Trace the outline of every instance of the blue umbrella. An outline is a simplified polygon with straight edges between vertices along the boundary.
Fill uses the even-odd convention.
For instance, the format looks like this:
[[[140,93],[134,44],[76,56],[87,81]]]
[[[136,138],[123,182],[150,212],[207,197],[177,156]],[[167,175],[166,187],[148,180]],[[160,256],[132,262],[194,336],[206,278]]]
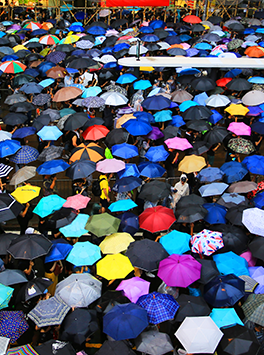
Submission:
[[[179,308],[179,305],[173,297],[172,295],[155,292],[151,293],[140,297],[139,298],[136,304],[140,306],[146,310],[148,315],[149,323],[156,324],[162,323],[164,321],[173,319],[176,313]]]
[[[129,159],[138,156],[138,149],[137,147],[130,144],[124,143],[120,144],[117,144],[112,147],[112,154],[123,159]]]
[[[237,204],[237,205],[245,201],[245,197],[240,195],[236,193],[224,193],[221,197],[221,198],[224,202],[228,204],[229,203]]]
[[[140,39],[144,42],[157,42],[159,41],[159,37],[157,35],[153,34],[147,34],[145,35]]]
[[[195,96],[193,100],[193,101],[198,103],[198,105],[201,105],[206,106],[205,100],[208,99],[208,94],[207,96],[206,92],[202,92],[204,93],[201,93]]]
[[[92,97],[96,96],[102,92],[102,89],[101,88],[97,86],[92,86],[94,87],[90,87],[86,89],[85,89],[81,97],[83,98]]]
[[[142,103],[142,107],[146,109],[147,110],[152,110],[159,111],[170,107],[171,102],[172,101],[168,99],[161,95],[160,96],[154,95],[150,97],[147,97]]]
[[[145,155],[145,159],[146,158],[150,161],[155,163],[157,162],[164,161],[168,158],[169,154],[165,149],[163,145],[159,145],[161,146],[150,147]]]
[[[2,284],[0,284],[0,309],[7,308],[10,300],[12,296],[14,289],[8,286],[6,286]]]
[[[138,170],[139,168],[140,175],[151,178],[155,178],[163,176],[166,171],[162,166],[156,163],[148,162],[143,162],[138,165]]]
[[[250,155],[252,156],[247,156],[243,161],[243,163],[249,171],[253,174],[255,174],[264,175],[264,156],[258,155]]]
[[[170,121],[172,118],[172,111],[168,110],[164,110],[160,111],[154,114],[155,123],[156,122],[161,122]]]
[[[68,3],[66,7],[66,5],[61,6],[60,9],[61,12],[68,12],[68,11],[73,9],[74,8],[73,5],[69,4]]]
[[[242,73],[242,70],[240,69],[232,69],[226,73],[224,77],[230,78],[234,78],[238,75]]]
[[[242,180],[244,176],[248,173],[248,171],[243,164],[236,161],[231,161],[223,164],[220,169],[225,175],[223,179],[226,183],[231,183],[236,182]]]
[[[251,83],[258,84],[264,84],[264,77],[254,76],[252,77],[251,77],[247,80]]]
[[[143,120],[150,123],[154,122],[154,118],[152,114],[148,112],[142,111],[138,111],[133,113],[133,116],[141,120]]]
[[[116,192],[124,192],[131,191],[136,188],[140,186],[142,184],[142,180],[138,177],[132,176],[127,176],[125,177],[120,178],[122,179],[117,180],[113,186],[112,190]]]
[[[129,120],[122,125],[131,135],[135,136],[139,136],[146,135],[150,132],[152,131],[152,126],[148,123],[137,118],[138,119],[133,119]]]
[[[164,21],[160,20],[156,19],[158,20],[154,20],[149,23],[149,26],[153,28],[153,29],[164,28],[165,28],[166,24]]]
[[[15,55],[8,55],[4,56],[1,60],[2,62],[6,61],[10,61],[14,60],[12,61],[19,60],[19,57]]]
[[[219,168],[213,167],[209,167],[201,170],[197,176],[198,179],[202,182],[212,182],[218,180],[222,180],[222,178],[224,174]]]
[[[42,63],[38,65],[37,69],[40,73],[40,75],[44,77],[46,76],[46,72],[50,69],[55,66],[55,64],[51,62],[45,61],[43,62]]]
[[[141,80],[134,82],[133,86],[135,90],[145,90],[151,87],[152,85],[149,80]]]
[[[41,92],[43,89],[44,88],[40,85],[36,83],[32,82],[28,83],[27,83],[22,86],[22,87],[18,90],[21,91],[27,94],[37,94],[41,93]]]
[[[38,29],[33,31],[32,30],[31,35],[32,37],[45,35],[46,33],[47,35],[48,31],[43,29]]]
[[[33,211],[36,214],[43,218],[60,209],[61,209],[66,200],[59,196],[55,194],[54,194],[42,198],[37,205]]]
[[[62,239],[57,239],[50,241],[53,243],[49,252],[46,256],[45,259],[45,263],[52,262],[60,260],[64,260],[69,253],[73,247],[73,246],[69,244],[66,240],[61,238]]]
[[[121,84],[126,84],[134,82],[136,79],[137,81],[137,77],[132,74],[128,73],[126,73],[122,75],[116,80],[116,83]]]
[[[234,308],[227,308],[229,309],[221,308],[213,308],[211,313],[210,316],[215,323],[219,328],[232,326],[238,324],[244,326],[244,324],[239,317],[236,312]]]
[[[92,265],[101,258],[101,251],[100,247],[87,241],[85,242],[78,242],[74,244],[73,248],[68,255],[66,259],[67,261],[76,266],[81,266]]]
[[[72,237],[77,238],[82,236],[82,235],[87,233],[87,230],[84,228],[88,220],[89,216],[89,215],[80,213],[77,216],[70,224],[60,228],[59,231],[67,238]]]
[[[12,55],[14,52],[15,51],[11,48],[6,46],[1,46],[1,53],[5,54],[6,55]]]
[[[187,53],[187,57],[191,57],[196,56],[199,52],[199,50],[195,48],[190,48],[186,50]]]
[[[213,124],[215,124],[223,118],[223,116],[217,111],[213,109],[211,111],[214,113],[209,117],[208,121]]]
[[[217,254],[213,255],[213,258],[220,273],[225,275],[232,274],[233,274],[237,276],[246,275],[250,276],[249,273],[247,260],[242,257],[238,256],[238,255],[231,251],[228,252],[219,254]]]
[[[119,43],[115,45],[112,50],[114,52],[118,52],[125,49],[126,50],[128,50],[130,47],[130,45],[126,43]]]
[[[119,231],[128,233],[132,236],[138,231],[139,227],[139,225],[138,216],[129,211],[130,212],[125,212],[120,215],[117,215],[117,219],[118,217],[121,221],[120,225],[119,226]]]
[[[69,31],[78,32],[83,32],[84,30],[84,28],[82,26],[78,25],[71,25],[68,29]]]
[[[139,30],[140,32],[145,34],[149,34],[154,32],[153,28],[152,28],[149,26],[142,26]]]
[[[195,106],[199,106],[200,105],[196,102],[194,101],[189,100],[185,101],[179,105],[179,110],[182,112],[184,112],[191,107]]]
[[[225,216],[227,212],[226,208],[223,206],[216,203],[207,203],[202,206],[208,211],[208,212],[206,216],[204,217],[204,221],[205,221],[210,224],[225,224],[226,222]]]
[[[245,294],[245,282],[241,279],[237,277],[233,274],[226,275],[221,275],[216,277],[211,281],[205,285],[204,290],[204,298],[207,303],[214,307],[231,307],[241,299]]]
[[[45,88],[51,85],[55,82],[55,80],[51,78],[47,78],[49,79],[45,79],[40,82],[39,85],[43,87],[44,88]]]
[[[0,142],[0,158],[5,158],[3,157],[9,156],[15,154],[20,148],[21,150],[21,145],[18,141],[14,140],[6,140]]]
[[[32,135],[36,133],[36,128],[31,126],[27,126],[20,128],[15,131],[12,136],[12,138],[17,138],[22,139],[28,136]]]
[[[175,127],[180,127],[186,124],[183,119],[182,116],[178,115],[174,115],[176,116],[172,116],[172,120],[168,122],[168,125],[171,125]]]
[[[130,199],[127,199],[123,200],[119,200],[113,203],[108,207],[111,213],[112,212],[124,212],[134,208],[137,207],[137,204],[133,201]]]
[[[50,53],[49,53],[46,58],[47,61],[57,64],[59,63],[66,58],[66,53],[61,51],[55,51]]]
[[[24,74],[31,75],[29,76],[36,77],[40,74],[39,71],[33,68],[27,68],[24,72]]]
[[[188,68],[184,69],[180,69],[182,70],[178,73],[181,75],[194,75],[200,73],[200,70],[199,70],[195,68]],[[185,35],[188,37],[191,37],[187,35]],[[180,38],[182,36],[181,34]],[[184,34],[183,36],[185,36]]]
[[[127,163],[125,169],[118,172],[119,179],[123,178],[124,177],[132,176],[139,177],[140,175],[137,165],[132,163]]]
[[[103,35],[107,32],[106,31],[103,27],[97,26],[93,26],[89,28],[85,31],[88,33],[94,35]]]
[[[147,311],[141,307],[133,303],[126,304],[119,304],[115,306],[104,316],[103,321],[103,332],[111,337],[115,340],[119,340],[132,339],[136,338],[148,325],[148,318]]]
[[[193,47],[200,50],[211,50],[212,48],[212,47],[209,43],[201,42],[202,43],[198,43]]]
[[[212,183],[200,187],[199,190],[200,193],[202,197],[212,196],[216,195],[220,195],[227,189],[229,185],[224,183]]]
[[[189,244],[191,236],[189,234],[173,230],[173,231],[165,235],[160,238],[160,243],[168,253],[168,254],[172,255],[173,254],[177,254],[181,255],[186,252],[190,250]]]
[[[37,132],[37,134],[40,138],[41,140],[46,141],[56,141],[62,134],[62,132],[55,126],[44,126],[41,130]]]
[[[54,160],[48,161],[44,163],[37,168],[37,171],[39,175],[51,175],[56,174],[60,172],[65,171],[70,165],[61,159],[57,160]]]
[[[30,146],[22,146],[20,150],[12,157],[9,160],[17,164],[27,164],[33,161],[34,161],[38,158],[39,154],[38,150]]]
[[[117,68],[118,66],[116,62],[109,62],[105,64],[104,65],[104,69],[111,68]]]
[[[253,199],[255,206],[256,207],[260,208],[261,209],[264,205],[264,192],[259,192]]]

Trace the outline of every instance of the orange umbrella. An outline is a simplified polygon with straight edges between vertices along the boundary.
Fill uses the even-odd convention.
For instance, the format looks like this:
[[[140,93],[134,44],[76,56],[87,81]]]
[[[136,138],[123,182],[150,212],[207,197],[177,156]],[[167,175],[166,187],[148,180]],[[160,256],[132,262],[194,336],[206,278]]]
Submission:
[[[53,98],[53,101],[56,102],[60,102],[67,101],[73,99],[82,94],[82,90],[76,87],[67,86],[69,87],[65,87],[57,91]]]
[[[53,27],[52,23],[48,22],[45,22],[43,23],[41,28],[48,31],[50,29]]]
[[[194,15],[188,15],[184,17],[183,20],[185,22],[193,24],[200,23],[201,21],[202,20],[198,17]]]
[[[136,119],[135,115],[134,117],[133,114],[124,114],[124,115],[117,119],[116,124],[116,128],[121,128],[123,124],[129,120],[134,119]]]
[[[94,162],[98,162],[100,160],[104,158],[104,149],[102,148],[98,145],[94,143],[81,143],[80,145],[73,149],[72,154],[70,158],[70,162],[73,162],[77,160],[84,160],[82,159],[90,160]]]
[[[264,49],[262,47],[256,46],[251,46],[253,47],[248,47],[245,51],[244,53],[250,57],[259,58],[259,57],[263,57],[264,55]]]
[[[83,133],[82,135],[85,140],[89,140],[96,141],[105,137],[109,133],[109,129],[108,129],[103,125],[95,125],[88,127]]]
[[[174,44],[170,46],[167,50],[174,48],[182,48],[183,50],[184,46],[181,44]]]

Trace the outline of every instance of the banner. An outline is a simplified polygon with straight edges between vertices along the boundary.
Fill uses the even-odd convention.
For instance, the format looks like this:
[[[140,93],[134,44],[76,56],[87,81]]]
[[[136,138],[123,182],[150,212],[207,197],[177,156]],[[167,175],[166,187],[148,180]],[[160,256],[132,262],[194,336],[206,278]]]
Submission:
[[[151,7],[160,6],[169,6],[170,2],[170,0],[132,0],[134,1],[128,0],[106,0],[106,7],[129,7],[133,6],[134,7],[143,7],[147,6]]]

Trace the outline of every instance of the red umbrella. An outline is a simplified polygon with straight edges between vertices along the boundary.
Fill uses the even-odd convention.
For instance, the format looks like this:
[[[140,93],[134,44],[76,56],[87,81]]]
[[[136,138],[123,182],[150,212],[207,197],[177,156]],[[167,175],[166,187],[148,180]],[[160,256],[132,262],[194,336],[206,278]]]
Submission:
[[[222,78],[216,81],[217,86],[221,87],[225,87],[227,83],[228,83],[233,80],[231,79],[233,78]]]
[[[198,17],[194,15],[188,15],[184,17],[183,20],[185,22],[193,24],[196,24],[201,22],[201,19]]]
[[[168,230],[171,225],[176,221],[176,219],[174,215],[173,210],[170,209],[162,206],[155,206],[157,207],[148,208],[142,213],[140,214],[139,219],[140,228],[147,230],[153,233],[164,230]]]
[[[92,125],[85,130],[82,135],[85,140],[89,140],[96,141],[102,138],[107,137],[105,136],[109,133],[109,129],[102,125]]]

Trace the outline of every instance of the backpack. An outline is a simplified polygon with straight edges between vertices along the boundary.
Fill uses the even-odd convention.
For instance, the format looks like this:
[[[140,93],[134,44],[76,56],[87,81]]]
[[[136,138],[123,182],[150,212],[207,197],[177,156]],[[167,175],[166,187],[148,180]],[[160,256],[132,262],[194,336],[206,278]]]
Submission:
[[[100,182],[106,178],[101,178],[103,179],[98,179],[94,181],[93,180],[92,187],[92,192],[94,196],[98,196],[98,198],[101,194]]]

